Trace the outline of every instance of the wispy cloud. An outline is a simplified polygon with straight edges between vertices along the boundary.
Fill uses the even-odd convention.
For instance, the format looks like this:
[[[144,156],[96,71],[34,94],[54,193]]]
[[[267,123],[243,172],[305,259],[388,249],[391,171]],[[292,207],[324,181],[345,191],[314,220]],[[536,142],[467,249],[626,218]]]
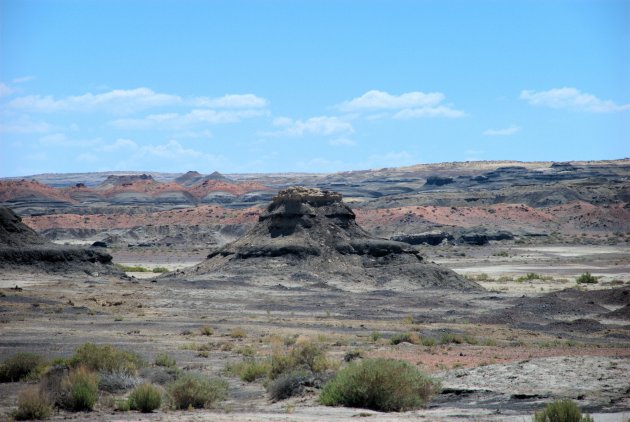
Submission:
[[[99,138],[93,139],[76,139],[68,138],[65,134],[61,133],[53,133],[39,138],[40,145],[48,147],[81,147],[92,147],[98,145],[103,141]]]
[[[541,91],[523,90],[520,95],[520,98],[527,101],[530,105],[547,107],[557,109],[566,109],[576,111],[598,113],[606,113],[630,110],[630,104],[617,104],[609,100],[602,100],[594,95],[582,92],[575,88],[557,88],[545,91]]]
[[[0,83],[0,97],[7,96],[12,94],[16,92],[17,91],[13,88],[1,82]]]
[[[159,93],[147,88],[142,87],[128,90],[118,89],[98,94],[87,93],[82,95],[57,98],[50,96],[32,95],[15,98],[9,103],[9,107],[34,112],[43,112],[48,113],[66,111],[82,112],[87,111],[106,111],[118,114],[124,114],[158,107],[173,106],[207,107],[218,108],[263,108],[269,103],[266,99],[250,94],[232,94],[217,98],[199,97],[185,99],[178,95]]]
[[[426,107],[409,109],[405,109],[398,112],[392,116],[396,119],[400,119],[429,118],[445,117],[446,118],[458,118],[467,116],[465,112],[446,106],[438,106],[436,107]]]
[[[521,131],[521,127],[513,125],[511,126],[506,128],[500,129],[489,129],[485,130],[482,134],[486,136],[509,136]]]
[[[437,104],[444,100],[444,94],[438,92],[432,93],[425,93],[417,91],[405,93],[398,95],[393,95],[383,91],[371,90],[360,96],[351,100],[341,103],[338,107],[343,111],[352,111],[394,109],[401,109],[432,106]]]
[[[126,139],[117,139],[116,141],[110,144],[105,145],[101,147],[101,150],[105,152],[114,152],[125,149],[130,150],[138,150],[138,144],[132,140]]]
[[[28,82],[37,78],[34,76],[29,75],[27,76],[19,77],[12,80],[13,83],[16,84],[20,84]]]
[[[303,120],[295,120],[285,117],[281,117],[274,119],[273,125],[282,128],[277,131],[264,133],[263,135],[276,136],[295,136],[297,137],[305,135],[330,135],[342,133],[351,133],[355,131],[351,123],[339,118],[332,116],[318,116]]]
[[[346,138],[336,138],[335,139],[331,139],[328,143],[333,146],[356,146],[356,141]]]
[[[113,120],[110,124],[115,127],[125,129],[156,129],[179,130],[199,124],[222,124],[239,122],[244,119],[266,116],[270,113],[266,110],[253,109],[251,110],[230,110],[220,111],[209,109],[194,109],[184,114],[174,113],[152,114],[142,118],[129,118]]]
[[[46,122],[34,121],[29,115],[22,115],[14,119],[9,123],[0,124],[0,132],[20,134],[43,133],[48,132],[52,130],[52,126]]]
[[[465,112],[455,109],[451,105],[442,103],[446,98],[443,93],[438,92],[426,93],[418,91],[409,92],[398,95],[394,95],[387,92],[376,90],[371,90],[360,96],[342,103],[337,106],[338,109],[345,112],[370,112],[365,119],[374,120],[382,119],[390,115],[382,112],[394,112],[392,117],[396,119],[428,118],[436,117],[456,118],[466,116]]]

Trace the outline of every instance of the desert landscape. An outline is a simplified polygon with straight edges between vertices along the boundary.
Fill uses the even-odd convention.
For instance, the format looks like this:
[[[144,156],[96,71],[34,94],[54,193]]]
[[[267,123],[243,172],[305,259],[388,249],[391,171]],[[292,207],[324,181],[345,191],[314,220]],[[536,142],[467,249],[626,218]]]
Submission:
[[[124,173],[48,174],[0,180],[2,215],[0,259],[0,358],[7,372],[13,355],[27,353],[39,357],[37,372],[0,385],[0,413],[9,419],[23,392],[51,378],[51,373],[71,368],[88,344],[138,355],[132,369],[100,369],[98,395],[91,412],[75,412],[58,405],[50,416],[54,420],[161,420],[292,421],[351,420],[362,416],[380,420],[526,420],[553,400],[570,399],[597,421],[627,421],[630,410],[630,160],[581,162],[461,162],[325,174]],[[422,406],[394,410],[323,405],[326,387],[345,368],[381,359],[401,361],[429,376],[436,386]],[[212,403],[178,410],[172,384],[183,374],[193,373],[221,380],[224,390]],[[149,382],[163,395],[162,405],[151,414],[125,410],[125,401],[139,384]]]

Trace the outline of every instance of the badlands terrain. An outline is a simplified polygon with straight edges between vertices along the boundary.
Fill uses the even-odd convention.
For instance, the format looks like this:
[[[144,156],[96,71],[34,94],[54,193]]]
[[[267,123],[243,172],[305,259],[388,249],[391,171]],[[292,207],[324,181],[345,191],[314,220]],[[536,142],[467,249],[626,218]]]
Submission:
[[[570,398],[598,421],[627,421],[630,410],[630,159],[586,162],[481,162],[447,163],[330,174],[250,174],[126,172],[122,173],[48,174],[0,180],[1,229],[0,234],[0,362],[18,352],[34,352],[48,359],[68,357],[83,343],[108,344],[140,354],[151,366],[135,375],[138,381],[150,380],[156,355],[167,352],[181,369],[227,380],[228,396],[210,409],[172,410],[166,406],[151,414],[115,411],[115,401],[128,395],[129,390],[102,391],[92,413],[56,411],[52,419],[97,420],[180,420],[283,421],[356,420],[357,415],[378,420],[530,420],[534,411],[559,398]],[[388,413],[318,404],[319,387],[348,361],[379,357],[405,360],[441,382],[442,390],[424,409]],[[231,368],[245,360],[266,361],[274,353],[307,342],[315,343],[326,355],[331,367],[299,388],[299,394],[284,400],[271,400],[263,378],[243,382]],[[0,420],[15,409],[19,393],[30,385],[25,381],[0,384]],[[591,273],[593,283],[577,283],[584,273]]]

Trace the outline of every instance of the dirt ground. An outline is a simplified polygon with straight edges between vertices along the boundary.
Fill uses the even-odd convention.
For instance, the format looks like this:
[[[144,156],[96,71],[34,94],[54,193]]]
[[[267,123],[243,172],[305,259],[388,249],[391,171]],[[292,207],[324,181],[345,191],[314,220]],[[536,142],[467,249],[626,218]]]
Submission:
[[[624,305],[587,295],[623,287],[630,283],[630,257],[626,246],[595,247],[555,245],[535,247],[494,243],[485,247],[421,248],[428,260],[438,262],[479,281],[487,291],[481,292],[430,290],[409,293],[378,291],[352,293],[320,285],[301,285],[292,280],[259,280],[218,273],[202,281],[154,279],[155,273],[129,273],[130,279],[85,274],[63,275],[7,271],[0,276],[0,361],[19,351],[35,352],[50,358],[71,355],[76,347],[89,341],[136,351],[150,361],[162,351],[176,358],[178,366],[229,380],[229,398],[211,410],[180,411],[162,410],[149,415],[114,412],[108,405],[112,398],[102,395],[94,413],[56,413],[52,420],[153,421],[195,420],[256,421],[352,421],[361,416],[381,420],[527,421],[535,409],[556,398],[572,398],[598,421],[626,421],[630,415],[630,320],[605,316]],[[269,400],[261,382],[247,383],[225,373],[226,363],[241,361],[243,348],[250,346],[258,358],[268,356],[278,339],[306,335],[326,347],[330,358],[341,363],[348,352],[359,351],[365,356],[404,359],[442,381],[443,391],[425,410],[388,414],[358,409],[319,406],[315,390],[304,396],[274,403]],[[170,270],[186,267],[204,260],[204,251],[111,250],[117,263],[147,267],[165,266]],[[18,394],[28,383],[0,384],[0,419],[14,409]],[[429,342],[389,344],[393,334],[414,332],[422,339],[435,339],[436,345]],[[587,271],[601,277],[596,285],[577,285],[574,278]],[[229,331],[239,326],[247,333],[245,338],[232,338]],[[531,272],[543,277],[519,282],[517,278]],[[215,333],[206,337],[199,332],[202,326],[211,326]],[[207,357],[195,350],[206,344],[210,350]],[[441,343],[449,335],[460,340]]]

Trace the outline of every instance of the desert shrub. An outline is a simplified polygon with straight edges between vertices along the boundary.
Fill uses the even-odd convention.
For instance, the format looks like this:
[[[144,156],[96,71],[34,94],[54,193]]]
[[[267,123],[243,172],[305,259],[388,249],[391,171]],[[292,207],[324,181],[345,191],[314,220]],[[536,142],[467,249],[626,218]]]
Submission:
[[[124,272],[150,272],[150,270],[144,267],[140,266],[129,266],[121,264],[115,264],[117,268]]]
[[[252,357],[256,354],[256,350],[252,345],[249,345],[245,346],[239,347],[234,350],[235,353],[240,354],[244,356]]]
[[[37,386],[31,386],[22,392],[18,397],[18,406],[17,410],[13,412],[11,416],[16,420],[38,420],[47,419],[50,415],[52,410],[50,401],[46,394],[40,390]]]
[[[168,269],[164,267],[154,267],[152,270],[153,273],[163,273],[168,272]]]
[[[417,344],[421,341],[420,340],[417,334],[412,332],[408,332],[410,333],[399,333],[394,335],[390,340],[390,344],[395,345],[405,342],[413,344]]]
[[[542,279],[542,278],[539,274],[530,272],[525,275],[521,276],[516,279],[517,282],[521,282],[535,280]]]
[[[364,357],[365,353],[364,351],[360,349],[356,349],[356,350],[349,351],[345,353],[344,357],[344,361],[346,362],[350,362],[357,359],[361,359]]]
[[[267,376],[270,368],[269,362],[265,361],[257,361],[252,359],[248,359],[237,363],[226,365],[226,372],[233,375],[238,376],[242,380],[248,382],[252,382],[256,380]]]
[[[182,374],[182,370],[174,366],[170,367],[158,367],[144,368],[140,370],[139,375],[143,378],[149,381],[154,384],[165,385],[174,381]]]
[[[462,336],[451,333],[445,333],[441,335],[440,340],[440,344],[449,344],[451,343],[456,344],[460,344],[464,343],[464,338],[462,338]]]
[[[62,380],[61,388],[64,393],[61,400],[60,405],[63,409],[74,411],[92,410],[97,399],[99,379],[97,374],[84,367],[80,367],[70,372],[69,376]]]
[[[557,400],[547,405],[543,410],[535,412],[535,413],[532,419],[533,422],[593,422],[593,418],[586,414],[582,415],[580,410],[576,403],[571,400],[565,399],[563,400]]]
[[[240,327],[236,327],[232,329],[231,329],[229,333],[229,336],[236,339],[241,339],[247,337],[247,335],[244,329]]]
[[[281,374],[287,372],[292,372],[298,370],[307,370],[314,373],[318,373],[323,372],[332,367],[332,363],[328,360],[325,350],[319,345],[311,341],[301,343],[297,344],[288,351],[275,350],[271,357],[271,368],[269,374],[270,379],[275,379]]]
[[[337,373],[336,377],[325,384],[320,396],[321,403],[325,405],[339,405],[372,409],[382,411],[401,411],[425,406],[439,390],[439,383],[438,383],[405,361],[378,359],[369,359],[351,364]]]
[[[204,326],[200,328],[200,332],[202,335],[209,336],[214,334],[214,330],[212,327],[208,326]]]
[[[154,363],[156,366],[169,367],[174,367],[176,364],[176,360],[165,353],[158,353],[155,357],[154,359]]]
[[[593,276],[588,272],[585,272],[575,279],[578,284],[593,284],[598,283],[598,281],[597,277]]]
[[[38,378],[39,374],[44,371],[45,362],[43,358],[36,354],[25,352],[20,352],[6,359],[0,366],[0,382],[13,382],[28,379]]]
[[[382,333],[378,332],[379,331],[375,331],[370,334],[370,339],[374,342],[378,341],[381,337],[382,339]]]
[[[175,409],[202,408],[210,408],[217,402],[223,400],[227,395],[228,384],[224,380],[216,379],[212,379],[200,374],[192,373],[186,373],[180,377],[170,385],[168,390],[173,402]]]
[[[312,374],[306,371],[294,371],[296,372],[283,373],[276,379],[268,384],[267,391],[271,399],[274,401],[284,400],[292,397],[301,395],[304,391],[304,387],[312,380]]]
[[[153,384],[145,383],[136,387],[129,396],[129,404],[131,409],[138,410],[144,413],[149,413],[161,406],[161,395],[159,390]]]
[[[99,390],[105,391],[113,393],[127,390],[141,383],[140,379],[134,375],[124,371],[117,371],[113,372],[106,372],[101,374],[99,381]]]
[[[422,337],[421,342],[423,346],[431,347],[435,346],[437,342],[435,338],[433,337]]]
[[[145,364],[142,358],[134,353],[120,350],[113,346],[109,345],[97,345],[90,343],[85,343],[76,350],[74,356],[70,359],[71,366],[84,366],[91,370],[99,372],[123,372],[134,373]]]
[[[132,409],[129,400],[127,399],[120,399],[115,401],[115,405],[114,406],[116,411],[126,412]]]

